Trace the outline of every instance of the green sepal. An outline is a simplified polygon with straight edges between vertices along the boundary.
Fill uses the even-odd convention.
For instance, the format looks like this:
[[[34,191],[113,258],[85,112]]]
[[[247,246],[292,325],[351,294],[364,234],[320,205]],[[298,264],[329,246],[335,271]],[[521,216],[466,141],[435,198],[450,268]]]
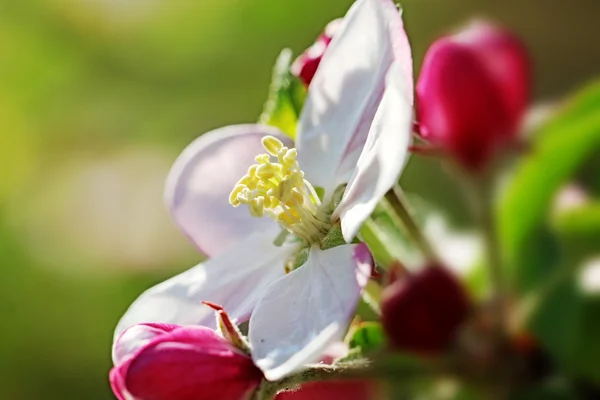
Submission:
[[[306,97],[307,92],[303,83],[290,72],[290,66],[293,60],[292,51],[289,49],[283,49],[277,59],[273,71],[268,97],[259,120],[262,123],[273,126],[277,128],[294,140],[296,133],[296,125]]]
[[[324,238],[320,241],[319,245],[322,250],[325,250],[346,244],[342,232],[340,222],[334,224]]]

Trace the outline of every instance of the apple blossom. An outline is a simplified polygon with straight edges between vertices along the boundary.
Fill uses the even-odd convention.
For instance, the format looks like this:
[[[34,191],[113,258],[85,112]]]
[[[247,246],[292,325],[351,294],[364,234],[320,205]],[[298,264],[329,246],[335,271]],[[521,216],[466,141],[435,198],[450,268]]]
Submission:
[[[276,380],[320,359],[326,348],[343,336],[371,270],[361,245],[351,244],[362,224],[388,190],[396,183],[407,157],[412,121],[413,84],[410,48],[399,11],[391,0],[358,0],[350,9],[333,39],[311,83],[299,121],[295,145],[275,128],[261,125],[241,125],[225,127],[203,135],[185,149],[173,166],[167,181],[166,200],[175,220],[183,230],[211,259],[148,290],[137,299],[118,324],[116,335],[136,323],[153,322],[214,326],[214,319],[210,312],[197,305],[202,301],[218,303],[239,323],[249,319],[249,339],[254,361],[269,380]]]

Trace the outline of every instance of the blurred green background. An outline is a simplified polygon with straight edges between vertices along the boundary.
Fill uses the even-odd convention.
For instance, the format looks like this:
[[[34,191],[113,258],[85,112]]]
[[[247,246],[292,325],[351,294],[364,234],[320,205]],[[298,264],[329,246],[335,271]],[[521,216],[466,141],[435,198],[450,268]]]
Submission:
[[[113,399],[107,382],[113,326],[129,304],[145,288],[196,263],[201,257],[172,225],[162,204],[162,184],[172,161],[191,140],[206,130],[227,124],[257,120],[266,95],[272,64],[282,47],[290,46],[297,54],[310,44],[329,20],[343,15],[353,0],[0,0],[0,125],[0,311],[2,320],[0,342],[0,396],[1,400],[41,399]],[[405,0],[404,18],[414,49],[415,64],[418,68],[427,47],[437,36],[478,16],[488,16],[517,31],[530,48],[535,68],[535,100],[553,100],[585,83],[599,72],[600,2],[596,0],[504,0]],[[407,187],[439,203],[444,192],[443,204],[460,221],[464,213],[453,183],[443,178],[434,162],[413,159],[404,181]]]

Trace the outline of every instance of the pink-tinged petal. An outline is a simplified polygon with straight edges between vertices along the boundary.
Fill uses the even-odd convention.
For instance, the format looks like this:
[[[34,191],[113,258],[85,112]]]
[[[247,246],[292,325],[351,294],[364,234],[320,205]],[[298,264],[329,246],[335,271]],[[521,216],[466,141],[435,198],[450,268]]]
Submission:
[[[121,373],[121,368],[115,367],[110,370],[109,377],[111,388],[118,400],[135,400],[135,398],[127,391],[123,377]]]
[[[341,201],[334,213],[334,218],[340,218],[344,239],[349,242],[355,237],[363,223],[370,215],[378,203],[389,189],[396,184],[409,155],[408,149],[411,139],[412,113],[412,95],[408,96],[408,89],[402,73],[393,65],[388,73],[385,93],[370,130],[367,141],[356,165],[354,173],[347,186]]]
[[[358,261],[354,256],[356,245],[344,245],[323,251],[317,246],[312,247],[308,259],[304,265],[274,282],[267,288],[255,309],[250,321],[249,336],[252,347],[252,354],[257,366],[262,369],[267,379],[276,380],[302,368],[306,365],[321,360],[326,349],[333,343],[341,339],[353,315],[362,290],[368,280],[370,272],[370,265]]]
[[[350,179],[368,135],[374,117],[380,105],[386,85],[385,78],[391,66],[395,62],[410,104],[412,104],[412,60],[410,47],[399,12],[391,0],[357,0],[344,18],[342,25],[330,44],[312,81],[299,123],[297,141],[300,164],[312,184],[330,191],[341,183],[345,183]],[[398,135],[405,134],[401,130]]]
[[[276,225],[268,218],[253,218],[244,207],[234,208],[229,203],[229,196],[236,182],[245,174],[257,155],[265,152],[261,144],[261,138],[268,134],[277,137],[287,145],[292,146],[290,139],[285,137],[275,128],[256,124],[248,124],[223,127],[204,134],[193,142],[183,151],[174,164],[168,176],[165,191],[165,200],[175,221],[183,231],[196,245],[203,252],[212,258],[250,234],[272,228]]]
[[[115,334],[115,339],[126,329],[136,324],[152,322],[185,325],[199,325],[216,328],[215,312],[201,301],[209,301],[223,306],[233,320],[240,322],[246,320],[266,287],[278,278],[284,275],[284,262],[295,251],[295,247],[287,246],[277,247],[272,244],[275,235],[268,233],[253,234],[235,245],[235,248],[219,255],[146,291],[132,304],[118,324]]]
[[[284,392],[277,395],[276,400],[372,400],[376,398],[377,392],[376,385],[374,382],[366,380],[350,380],[348,381],[328,381],[312,382],[301,386],[298,390],[294,391]]]
[[[141,348],[128,360],[116,366],[110,373],[112,388],[121,399],[166,400],[188,400],[219,399],[238,400],[246,398],[258,385],[262,378],[262,374],[247,355],[243,354],[213,331],[203,327],[179,327],[156,337]]]
[[[123,363],[141,348],[157,337],[180,327],[178,325],[168,324],[147,323],[132,326],[121,333],[121,334],[115,342],[113,348],[113,363],[116,365]]]

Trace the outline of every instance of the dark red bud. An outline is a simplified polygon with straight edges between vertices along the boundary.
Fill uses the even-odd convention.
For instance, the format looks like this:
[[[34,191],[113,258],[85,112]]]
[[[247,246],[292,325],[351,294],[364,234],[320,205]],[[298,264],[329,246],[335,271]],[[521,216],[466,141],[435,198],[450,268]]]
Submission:
[[[459,327],[468,315],[470,307],[470,301],[459,281],[447,269],[437,266],[431,266],[411,275],[407,275],[401,279],[397,280],[384,289],[382,296],[382,323],[392,346],[399,350],[411,352],[423,355],[435,355],[445,350],[452,342]]]
[[[301,79],[306,86],[309,86],[315,74],[323,56],[335,33],[339,28],[341,22],[340,18],[332,21],[326,26],[324,31],[318,38],[315,43],[295,60],[291,67],[291,73]]]
[[[425,57],[416,88],[417,94],[417,111],[421,134],[433,145],[437,145],[447,151],[462,165],[473,170],[484,166],[500,147],[515,139],[529,99],[530,85],[530,64],[526,50],[518,39],[506,31],[485,23],[476,23],[456,35],[441,38],[430,47]]]

